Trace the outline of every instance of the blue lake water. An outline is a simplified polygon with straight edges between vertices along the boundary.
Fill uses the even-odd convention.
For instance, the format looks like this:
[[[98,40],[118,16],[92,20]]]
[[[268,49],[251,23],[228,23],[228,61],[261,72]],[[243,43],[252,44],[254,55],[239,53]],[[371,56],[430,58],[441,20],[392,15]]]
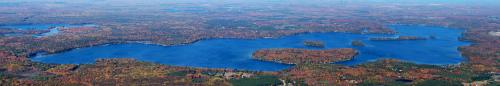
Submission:
[[[92,24],[20,24],[16,25],[0,25],[0,28],[6,28],[22,30],[49,30],[49,32],[34,35],[32,36],[38,37],[42,37],[51,36],[56,34],[59,33],[59,28],[63,27],[64,28],[69,28],[86,27],[95,27],[98,25]],[[12,34],[4,34],[4,36],[14,36],[19,35],[21,34],[14,33]]]
[[[464,30],[435,27],[412,26],[402,25],[391,25],[391,27],[399,33],[391,35],[387,34],[361,34],[339,33],[309,33],[282,37],[275,39],[254,39],[250,40],[242,39],[218,39],[202,40],[192,44],[175,46],[164,46],[145,44],[115,44],[89,47],[85,48],[81,48],[55,54],[43,55],[36,56],[31,59],[34,61],[48,63],[71,64],[94,63],[95,59],[106,58],[133,58],[139,60],[177,66],[202,67],[209,68],[226,68],[246,70],[269,71],[276,71],[288,68],[294,65],[289,65],[255,60],[251,59],[251,53],[259,49],[270,48],[295,48],[318,49],[345,48],[355,48],[361,53],[351,61],[340,62],[335,64],[353,65],[376,60],[382,58],[391,58],[423,64],[435,64],[439,65],[448,64],[457,64],[464,60],[457,49],[460,46],[465,46],[470,43],[464,42],[458,40]],[[434,36],[436,39],[420,40],[386,41],[371,41],[367,38],[374,37],[394,37],[399,35],[404,36],[412,36],[427,37]],[[304,46],[302,42],[306,40],[319,40],[325,42],[325,48],[315,48]],[[366,47],[355,47],[351,45],[351,40],[361,40],[365,43]]]

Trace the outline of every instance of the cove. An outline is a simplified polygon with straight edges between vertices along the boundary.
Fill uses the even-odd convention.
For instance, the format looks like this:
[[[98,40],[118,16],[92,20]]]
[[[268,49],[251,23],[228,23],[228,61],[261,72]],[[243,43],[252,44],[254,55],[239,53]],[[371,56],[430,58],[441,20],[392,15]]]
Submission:
[[[461,46],[469,45],[469,43],[458,40],[463,30],[438,27],[417,26],[407,25],[390,25],[391,28],[398,32],[397,34],[357,34],[332,32],[328,33],[307,33],[282,37],[274,39],[254,39],[250,40],[246,39],[214,39],[202,40],[191,44],[174,46],[161,46],[157,45],[133,43],[129,44],[113,44],[74,49],[69,51],[54,54],[42,55],[38,55],[31,58],[32,61],[47,63],[68,64],[80,64],[93,63],[96,59],[109,58],[131,58],[144,61],[176,66],[202,67],[205,68],[226,68],[242,70],[265,71],[278,71],[294,66],[290,65],[255,60],[251,59],[252,53],[260,49],[271,48],[294,48],[317,49],[346,48],[354,48],[360,52],[354,59],[347,61],[334,64],[354,65],[383,58],[390,58],[422,64],[433,64],[437,65],[456,64],[464,60],[457,48]],[[376,41],[368,39],[372,37],[395,37],[398,36],[403,36],[434,37],[431,39],[421,40]],[[308,40],[316,40],[324,42],[326,48],[317,48],[304,46],[302,42]],[[360,40],[366,45],[363,47],[358,47],[350,45],[352,40]]]

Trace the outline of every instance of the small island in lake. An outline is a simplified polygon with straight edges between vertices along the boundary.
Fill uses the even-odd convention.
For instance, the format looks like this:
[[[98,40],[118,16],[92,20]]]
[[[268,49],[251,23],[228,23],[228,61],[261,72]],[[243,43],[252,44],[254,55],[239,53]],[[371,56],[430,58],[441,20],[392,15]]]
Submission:
[[[362,47],[366,45],[360,40],[353,40],[351,43],[352,46],[355,46]]]
[[[318,41],[309,40],[305,41],[304,40],[304,45],[310,47],[324,48],[324,43],[322,41]]]
[[[284,49],[267,49],[259,50],[253,53],[253,58],[255,59],[267,61],[271,61],[281,63],[289,64],[310,63],[329,63],[343,61],[349,60],[353,58],[357,53],[357,51],[353,49],[349,48],[332,49],[326,50],[312,50],[300,49],[286,48]]]
[[[397,37],[381,37],[369,38],[369,40],[376,41],[391,41],[406,40],[425,40],[428,38],[413,36],[401,36]]]

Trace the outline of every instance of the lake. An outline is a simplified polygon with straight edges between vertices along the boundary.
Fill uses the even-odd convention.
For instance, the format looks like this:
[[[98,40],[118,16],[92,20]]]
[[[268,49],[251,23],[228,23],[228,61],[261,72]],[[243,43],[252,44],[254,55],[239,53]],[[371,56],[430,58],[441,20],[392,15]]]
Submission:
[[[21,30],[47,30],[48,28],[49,32],[38,34],[32,35],[35,37],[45,37],[54,35],[60,32],[59,29],[60,28],[70,28],[87,27],[97,27],[97,25],[93,24],[19,24],[15,25],[0,25],[0,28],[5,28]],[[22,35],[17,33],[13,33],[11,34],[4,34],[4,36],[13,36]]]
[[[360,52],[353,60],[337,63],[335,64],[354,65],[359,64],[383,58],[390,58],[413,62],[420,64],[434,64],[438,65],[455,64],[462,62],[464,60],[458,50],[458,46],[466,46],[470,43],[457,40],[464,30],[439,27],[416,26],[404,25],[391,25],[389,26],[399,33],[395,34],[362,34],[340,33],[333,32],[329,33],[308,33],[296,35],[286,36],[274,39],[217,39],[202,40],[191,44],[174,46],[165,46],[146,44],[133,43],[129,44],[113,44],[74,49],[69,51],[53,54],[36,56],[30,59],[37,62],[49,63],[68,64],[79,64],[94,63],[96,59],[107,58],[133,58],[141,61],[152,62],[169,65],[178,66],[198,67],[209,68],[226,68],[242,70],[267,71],[279,71],[290,67],[294,65],[282,64],[255,60],[251,58],[252,53],[260,49],[271,48],[294,48],[317,49],[346,48],[354,48]],[[404,36],[433,37],[432,39],[422,40],[377,41],[367,40],[372,37],[395,37],[397,36]],[[325,42],[325,48],[317,48],[304,46],[302,42],[306,40],[317,40]],[[351,40],[360,40],[367,46],[361,47],[356,47],[351,45]]]

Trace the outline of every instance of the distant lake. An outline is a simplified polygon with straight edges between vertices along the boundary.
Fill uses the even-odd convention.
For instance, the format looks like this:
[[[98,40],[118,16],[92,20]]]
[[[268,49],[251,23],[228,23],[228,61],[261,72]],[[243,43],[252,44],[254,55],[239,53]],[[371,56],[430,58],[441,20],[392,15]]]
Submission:
[[[329,33],[308,33],[283,37],[274,39],[254,39],[250,40],[244,39],[216,39],[202,40],[189,45],[168,46],[164,46],[145,44],[114,44],[88,47],[84,48],[80,48],[61,53],[46,55],[41,55],[30,58],[34,61],[46,63],[71,64],[79,64],[94,63],[96,59],[105,58],[133,58],[142,61],[152,62],[176,66],[202,67],[205,68],[226,68],[244,70],[269,71],[278,71],[294,66],[290,65],[255,60],[251,59],[251,54],[259,49],[272,48],[295,48],[318,49],[345,48],[355,48],[361,53],[351,61],[340,62],[335,64],[353,65],[376,60],[382,58],[391,58],[423,64],[434,64],[439,65],[460,63],[463,59],[460,53],[457,49],[460,46],[465,46],[470,44],[467,42],[463,42],[458,40],[463,30],[438,27],[410,26],[408,25],[391,25],[391,27],[399,33],[390,35],[388,34],[362,34],[340,33],[333,32]],[[395,37],[399,35],[404,36],[433,37],[433,39],[423,40],[382,41],[370,41],[369,38],[374,37]],[[304,46],[302,42],[306,40],[319,40],[325,42],[325,48],[315,48]],[[366,47],[355,47],[351,45],[351,40],[360,40],[365,43]]]
[[[16,29],[19,30],[49,30],[49,32],[34,35],[32,36],[38,37],[42,37],[55,35],[55,34],[59,33],[59,28],[70,28],[87,27],[95,27],[98,25],[92,24],[19,24],[15,25],[0,25],[0,28]],[[12,34],[4,34],[4,36],[14,36],[19,35],[21,34],[14,33]]]

